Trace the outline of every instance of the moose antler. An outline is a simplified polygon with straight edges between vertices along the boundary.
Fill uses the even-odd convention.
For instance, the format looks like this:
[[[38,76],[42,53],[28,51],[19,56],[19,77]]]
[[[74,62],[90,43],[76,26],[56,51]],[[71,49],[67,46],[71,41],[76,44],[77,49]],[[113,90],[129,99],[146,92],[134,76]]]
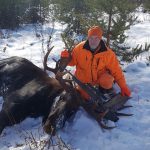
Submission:
[[[50,53],[54,47],[54,46],[47,50],[47,52],[44,57],[44,63],[43,61],[44,71],[48,70],[52,72],[56,75],[58,71],[59,71],[63,72],[66,67],[70,61],[71,59],[71,53],[73,48],[74,42],[74,40],[69,41],[69,42],[68,44],[65,37],[62,33],[61,36],[67,50],[68,50],[69,56],[70,57],[65,58],[61,58],[57,61],[53,59],[56,63],[56,67],[54,68],[52,68],[48,67],[47,63],[48,57]]]
[[[68,44],[64,36],[65,35],[61,35],[62,38],[64,43],[65,43],[65,47],[68,49],[69,57],[66,58],[65,56],[65,58],[61,57],[58,61],[54,59],[53,59],[56,63],[56,64],[55,68],[48,67],[47,63],[48,59],[48,57],[50,53],[54,47],[54,46],[48,49],[47,52],[44,57],[44,63],[43,61],[44,71],[46,71],[47,70],[52,72],[56,75],[56,79],[59,81],[62,86],[66,91],[70,91],[72,90],[72,86],[74,85],[70,84],[72,80],[63,79],[63,77],[66,73],[64,71],[66,67],[70,61],[72,57],[71,58],[71,54],[74,42],[73,43],[73,39],[72,42]],[[69,82],[69,84],[66,83]]]
[[[54,46],[49,49],[44,57],[44,63],[43,61],[44,71],[48,70],[54,73],[56,73],[57,69],[57,64],[55,68],[51,68],[47,66],[47,63],[48,57],[50,53],[54,47]]]

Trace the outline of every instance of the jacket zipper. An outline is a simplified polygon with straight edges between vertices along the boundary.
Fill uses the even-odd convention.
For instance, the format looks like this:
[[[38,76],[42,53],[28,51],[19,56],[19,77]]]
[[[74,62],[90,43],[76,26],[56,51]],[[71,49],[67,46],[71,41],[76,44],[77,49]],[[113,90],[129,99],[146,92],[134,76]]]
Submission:
[[[91,65],[91,73],[92,83],[93,81],[93,77],[92,68],[94,56],[92,53]]]

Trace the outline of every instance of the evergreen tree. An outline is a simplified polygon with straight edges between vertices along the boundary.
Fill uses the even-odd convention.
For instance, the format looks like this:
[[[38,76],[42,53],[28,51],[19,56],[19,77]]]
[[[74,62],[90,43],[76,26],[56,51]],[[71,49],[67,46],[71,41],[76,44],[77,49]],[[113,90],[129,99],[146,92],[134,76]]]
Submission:
[[[150,1],[148,0],[144,0],[142,1],[144,8],[145,13],[147,11],[149,11],[150,13]]]
[[[93,6],[93,1],[87,0],[51,0],[52,5],[53,15],[55,19],[63,24],[66,24],[67,26],[63,34],[62,33],[63,41],[65,38],[65,41],[69,44],[70,48],[74,40],[75,44],[76,44],[81,41],[86,39],[87,31],[88,30],[90,26],[95,25],[93,24],[98,25],[103,24],[102,21],[100,23],[100,19],[97,19],[102,15],[101,12],[95,13],[93,10],[94,4]],[[75,40],[73,39],[75,38]]]
[[[124,42],[126,37],[124,33],[125,30],[129,29],[136,19],[132,13],[135,9],[137,7],[136,2],[130,2],[130,0],[100,0],[92,0],[94,1],[86,0],[63,0],[65,1],[57,0],[51,0],[51,1],[54,5],[53,9],[54,11],[54,17],[58,20],[62,22],[67,24],[67,29],[66,27],[65,33],[69,33],[69,34],[74,32],[78,34],[82,33],[86,34],[89,27],[93,25],[100,25],[104,30],[104,37],[106,37],[108,46],[110,44],[110,40],[113,40],[114,44],[113,45]]]
[[[99,11],[95,12],[94,9],[95,5],[94,5],[93,1],[89,0],[63,0],[65,1],[57,0],[51,0],[51,3],[54,4],[52,8],[54,10],[54,14],[53,12],[55,19],[63,23],[69,24],[67,25],[73,26],[72,29],[77,33],[82,33],[80,32],[86,33],[83,31],[86,31],[91,25],[95,24],[95,21],[98,24],[100,24],[99,21],[104,22],[99,19],[102,15],[101,11],[97,12]]]
[[[115,44],[118,43],[122,43],[124,42],[126,37],[124,33],[125,30],[129,29],[132,24],[133,24],[136,19],[132,13],[135,9],[137,6],[136,4],[131,2],[127,0],[106,0],[95,0],[95,11],[99,11],[100,10],[102,11],[104,15],[101,19],[101,20],[105,20],[104,30],[105,32],[104,36],[107,38],[107,45],[110,45],[110,40],[113,40]]]
[[[87,30],[88,26],[89,25],[85,22],[88,20],[89,13],[88,15],[90,9],[89,4],[88,6],[87,0],[56,0],[52,0],[50,1],[54,4],[52,8],[54,11],[54,18],[59,21],[65,24],[67,24],[67,29],[66,27],[65,33],[68,35],[72,35],[73,33],[80,34],[84,33],[85,34]]]
[[[19,12],[18,13],[19,9],[19,0],[13,1],[15,0],[1,0],[0,3],[0,28],[13,28],[19,26],[19,18],[18,14]]]
[[[29,0],[31,1],[27,1],[29,2],[25,4],[28,4],[28,7],[26,7],[26,10],[24,15],[22,19],[26,21],[26,23],[35,23],[39,22],[43,23],[46,19],[47,20],[48,15],[49,17],[49,10],[50,12],[49,5],[50,5],[49,0]]]
[[[46,21],[44,20],[47,19],[47,16],[49,16],[49,10],[50,0],[29,0],[23,1],[25,0],[0,0],[0,28],[9,28],[13,29],[14,28],[19,27],[20,24],[25,23],[33,23]]]

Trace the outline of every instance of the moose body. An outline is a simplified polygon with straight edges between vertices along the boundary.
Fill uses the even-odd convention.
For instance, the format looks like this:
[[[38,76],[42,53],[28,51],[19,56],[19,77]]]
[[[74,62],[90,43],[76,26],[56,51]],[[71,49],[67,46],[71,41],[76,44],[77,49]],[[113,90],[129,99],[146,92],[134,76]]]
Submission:
[[[6,126],[10,126],[23,120],[27,117],[34,117],[43,116],[43,125],[45,132],[53,135],[57,127],[57,122],[59,125],[59,118],[63,117],[62,125],[64,125],[65,121],[73,114],[78,110],[79,106],[83,107],[88,113],[96,119],[102,128],[110,129],[112,128],[107,127],[100,122],[104,117],[109,120],[118,121],[117,114],[117,110],[121,108],[131,107],[129,106],[123,106],[130,97],[123,97],[120,95],[118,95],[111,100],[104,104],[102,104],[107,110],[101,116],[99,112],[97,114],[97,107],[100,107],[95,102],[90,105],[83,99],[78,91],[74,88],[73,84],[66,84],[62,78],[57,76],[57,79],[49,77],[44,71],[36,66],[28,60],[24,58],[18,57],[12,57],[0,61],[0,95],[3,96],[4,101],[0,113],[0,134]],[[56,74],[59,69],[63,70],[68,62],[68,60],[61,59],[56,65],[55,69],[47,67],[47,59],[49,52],[50,54],[51,48],[45,56],[44,61],[44,70],[48,70]],[[60,96],[57,103],[55,105],[55,97]],[[78,85],[83,83],[77,82]]]
[[[0,113],[0,134],[6,126],[9,126],[19,122],[23,120],[27,117],[34,117],[43,116],[43,119],[45,122],[48,115],[55,98],[57,96],[63,91],[62,87],[59,83],[55,78],[51,78],[41,69],[36,66],[28,60],[24,58],[18,57],[12,57],[0,61],[0,95],[3,96],[4,101]]]

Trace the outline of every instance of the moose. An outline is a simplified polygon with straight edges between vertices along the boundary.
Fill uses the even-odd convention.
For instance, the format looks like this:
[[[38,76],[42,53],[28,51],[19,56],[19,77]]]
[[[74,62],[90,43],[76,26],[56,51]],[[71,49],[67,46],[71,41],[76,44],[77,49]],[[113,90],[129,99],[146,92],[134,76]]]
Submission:
[[[43,127],[46,133],[51,134],[55,134],[56,130],[64,126],[66,121],[78,110],[79,106],[83,107],[87,112],[95,118],[102,128],[111,129],[115,127],[108,127],[101,122],[103,118],[114,121],[118,121],[118,115],[124,115],[128,116],[132,114],[125,114],[117,113],[118,110],[132,106],[124,106],[124,105],[128,99],[127,97],[123,97],[119,94],[112,99],[112,100],[100,105],[96,102],[91,105],[87,105],[84,100],[76,89],[74,84],[78,84],[82,87],[81,83],[76,79],[72,76],[73,80],[67,79],[63,79],[62,75],[55,78],[49,77],[45,70],[52,71],[56,76],[59,69],[63,72],[68,63],[70,59],[61,59],[56,62],[56,68],[51,68],[47,66],[47,59],[52,49],[53,48],[49,49],[44,58],[44,71],[25,58],[17,57],[13,57],[0,60],[0,95],[3,96],[4,101],[0,113],[0,135],[4,128],[20,122],[27,117],[36,117],[43,116]],[[55,99],[59,96],[58,100]]]

